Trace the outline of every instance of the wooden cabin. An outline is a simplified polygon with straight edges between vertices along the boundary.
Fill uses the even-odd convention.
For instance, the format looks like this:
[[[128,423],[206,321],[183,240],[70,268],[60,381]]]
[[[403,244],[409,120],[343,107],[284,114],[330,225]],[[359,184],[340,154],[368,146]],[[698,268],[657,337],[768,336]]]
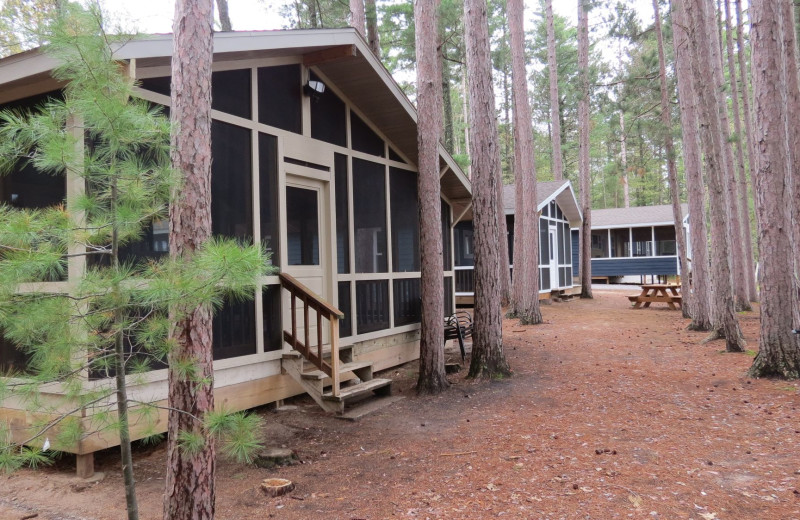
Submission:
[[[540,261],[539,265],[540,279],[540,299],[571,293],[574,286],[572,250],[570,242],[570,228],[581,225],[582,217],[571,183],[566,181],[537,182],[537,190],[540,243]],[[456,287],[455,291],[457,304],[472,305],[474,294],[474,268],[473,227],[471,219],[456,223],[454,229],[455,273]],[[503,190],[503,201],[507,227],[510,267],[513,277],[513,254],[515,209],[515,185],[504,185]]]
[[[642,283],[647,277],[664,279],[680,275],[681,269],[676,245],[674,216],[671,205],[660,205],[626,208],[615,208],[592,210],[591,215],[592,238],[591,242],[592,258],[592,280],[610,283]],[[579,273],[579,229],[572,229],[573,268],[575,273]],[[688,205],[683,203],[681,212],[685,215],[683,225],[688,237],[689,226]]]
[[[307,392],[326,410],[342,413],[346,399],[366,392],[386,390],[391,381],[374,379],[372,373],[419,358],[420,266],[417,182],[417,115],[411,102],[354,29],[338,29],[215,33],[212,87],[212,232],[265,244],[281,274],[262,278],[252,301],[228,304],[214,317],[213,334],[216,403],[231,411],[255,407]],[[120,47],[114,56],[138,82],[137,96],[168,107],[170,103],[171,34],[138,38]],[[36,50],[0,59],[0,106],[33,107],[46,95],[59,95],[60,85],[49,75],[55,61]],[[451,314],[455,303],[452,237],[453,216],[464,214],[471,202],[471,183],[443,147],[439,147],[446,312]],[[0,179],[0,202],[30,208],[68,202],[83,191],[83,181],[69,174],[61,178],[42,175],[29,166]],[[156,222],[142,242],[126,247],[127,258],[153,258],[168,254],[168,227]],[[92,433],[77,445],[55,447],[79,455],[79,467],[91,468],[92,452],[118,444],[114,434]],[[0,418],[10,424],[16,439],[27,438],[34,415],[12,399],[0,404]],[[131,398],[156,402],[166,399],[167,371],[155,370],[130,391]],[[69,279],[37,284],[37,291],[65,292],[86,267],[85,257],[69,257]],[[9,341],[0,340],[0,366],[7,368],[24,359]],[[45,397],[56,408],[66,409],[56,384]],[[356,377],[362,383],[345,387],[339,383]],[[165,415],[156,426],[165,432]],[[134,439],[142,433],[134,426]]]

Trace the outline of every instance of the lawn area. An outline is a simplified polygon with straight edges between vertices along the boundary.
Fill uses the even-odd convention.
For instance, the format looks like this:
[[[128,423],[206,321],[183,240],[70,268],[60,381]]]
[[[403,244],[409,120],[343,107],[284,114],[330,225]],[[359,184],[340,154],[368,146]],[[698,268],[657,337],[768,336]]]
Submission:
[[[623,293],[596,291],[594,300],[579,300],[543,306],[544,325],[523,327],[508,319],[504,325],[505,349],[515,376],[503,381],[477,382],[465,380],[466,369],[451,376],[452,388],[438,397],[417,397],[414,392],[415,363],[392,370],[387,374],[396,380],[394,393],[408,397],[354,424],[328,417],[308,397],[287,401],[295,410],[277,412],[264,407],[266,445],[295,449],[303,464],[268,471],[220,460],[217,478],[217,519],[226,520],[257,518],[371,520],[388,518],[475,519],[502,517],[512,519],[800,519],[800,424],[798,383],[745,378],[753,354],[725,354],[723,341],[699,345],[705,334],[686,331],[680,313],[657,307],[633,311]],[[49,468],[0,476],[0,517],[14,519],[38,512],[38,519],[117,519],[125,517],[122,479],[113,450],[97,456],[97,469],[105,473],[103,481],[88,484],[74,478],[71,460]],[[138,447],[135,458],[142,519],[161,519],[165,446]],[[259,492],[259,482],[266,477],[282,477],[296,482],[295,492],[280,498],[267,498]],[[757,313],[740,314],[745,336],[754,351],[757,343]]]

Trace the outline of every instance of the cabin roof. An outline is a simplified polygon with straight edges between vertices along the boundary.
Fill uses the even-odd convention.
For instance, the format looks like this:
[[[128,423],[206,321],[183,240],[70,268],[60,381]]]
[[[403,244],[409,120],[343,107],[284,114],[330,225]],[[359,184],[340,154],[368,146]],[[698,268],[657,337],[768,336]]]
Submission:
[[[550,201],[555,200],[573,227],[577,226],[582,221],[582,215],[569,179],[560,181],[547,181],[537,182],[537,211],[541,211]],[[515,185],[509,184],[503,186],[503,194],[505,215],[514,215],[516,208],[516,196]]]
[[[379,60],[369,49],[367,42],[352,28],[332,29],[222,32],[214,33],[214,62],[301,56],[305,64],[333,83],[386,137],[414,166],[418,161],[417,132],[417,113],[413,105]],[[60,86],[49,74],[57,62],[38,48],[0,59],[0,103],[54,90]],[[173,34],[159,34],[138,37],[118,46],[114,58],[129,62],[134,75],[137,67],[169,66],[173,50]],[[469,206],[471,199],[471,183],[444,147],[439,144],[442,193],[453,203],[456,212]]]
[[[601,229],[642,226],[667,225],[674,225],[674,218],[672,210],[672,204],[667,205],[645,206],[625,208],[613,208],[592,210],[591,215],[591,229]],[[683,216],[688,216],[688,204],[681,204]]]

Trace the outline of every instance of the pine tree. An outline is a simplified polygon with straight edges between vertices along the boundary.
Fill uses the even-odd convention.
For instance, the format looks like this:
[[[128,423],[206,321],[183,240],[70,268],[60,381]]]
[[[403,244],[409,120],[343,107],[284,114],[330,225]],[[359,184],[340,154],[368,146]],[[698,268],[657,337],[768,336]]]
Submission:
[[[591,190],[589,118],[589,81],[588,58],[589,52],[588,15],[589,5],[588,0],[578,0],[578,46],[579,52],[578,65],[580,72],[580,97],[578,109],[579,143],[580,202],[583,219],[580,235],[580,258],[581,298],[592,298],[591,277]]]

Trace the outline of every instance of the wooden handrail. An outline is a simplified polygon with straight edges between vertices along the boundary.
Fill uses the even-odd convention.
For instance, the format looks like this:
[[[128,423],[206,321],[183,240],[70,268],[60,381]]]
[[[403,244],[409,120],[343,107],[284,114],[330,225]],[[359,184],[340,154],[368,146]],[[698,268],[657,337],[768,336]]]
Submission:
[[[290,293],[291,331],[284,331],[284,340],[318,368],[332,379],[332,396],[338,396],[340,388],[339,361],[339,320],[344,318],[344,313],[324,300],[289,274],[280,273],[279,277],[282,287]],[[330,364],[323,359],[323,348],[322,321],[323,317],[329,320],[331,352]],[[317,344],[315,353],[310,344],[310,308],[315,310],[317,314],[316,320],[317,332],[316,336]],[[298,337],[297,310],[296,300],[300,300],[303,304],[303,342]]]

